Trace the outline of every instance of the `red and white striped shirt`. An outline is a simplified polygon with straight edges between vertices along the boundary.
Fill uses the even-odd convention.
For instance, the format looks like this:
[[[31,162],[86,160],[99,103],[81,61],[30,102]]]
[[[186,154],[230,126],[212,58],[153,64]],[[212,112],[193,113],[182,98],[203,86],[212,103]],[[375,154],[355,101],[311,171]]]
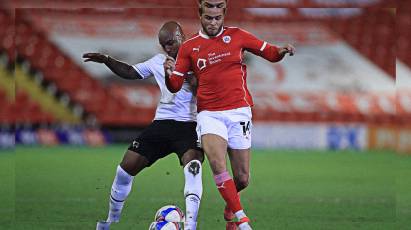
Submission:
[[[197,97],[197,107],[199,112],[204,110],[213,111],[223,111],[242,107],[253,106],[252,98],[247,88],[247,84],[246,80],[247,76],[246,66],[243,62],[243,55],[244,51],[248,51],[254,54],[262,57],[272,62],[280,61],[283,57],[279,55],[277,47],[259,39],[248,32],[236,27],[224,27],[220,33],[214,37],[210,37],[200,32],[182,44],[179,50],[176,62],[176,67],[171,76],[166,81],[168,89],[172,92],[177,92],[181,87],[181,77],[185,76],[187,72],[193,71],[198,80]]]

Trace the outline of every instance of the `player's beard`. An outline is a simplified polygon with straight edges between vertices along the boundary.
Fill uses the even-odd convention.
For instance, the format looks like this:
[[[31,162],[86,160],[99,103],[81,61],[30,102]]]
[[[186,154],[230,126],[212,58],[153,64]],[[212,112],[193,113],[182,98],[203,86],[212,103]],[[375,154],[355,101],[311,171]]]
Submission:
[[[214,33],[209,33],[209,31],[208,31],[206,26],[202,25],[203,30],[209,37],[213,37],[217,35],[221,30],[223,26],[222,24]]]

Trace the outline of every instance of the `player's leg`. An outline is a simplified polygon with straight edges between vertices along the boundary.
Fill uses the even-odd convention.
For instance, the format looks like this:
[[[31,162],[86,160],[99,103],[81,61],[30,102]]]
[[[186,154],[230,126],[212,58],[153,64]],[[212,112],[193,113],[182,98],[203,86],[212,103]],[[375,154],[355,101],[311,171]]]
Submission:
[[[230,160],[234,181],[235,182],[239,197],[240,197],[240,191],[244,189],[244,188],[248,186],[249,174],[249,162],[250,158],[249,149],[244,150],[232,149],[228,149],[228,153]],[[237,224],[233,222],[235,216],[233,212],[229,209],[226,204],[224,211],[224,219],[227,221],[226,226],[226,230],[237,230]]]
[[[228,147],[229,145],[228,153],[232,170],[233,176],[239,196],[239,192],[248,186],[249,180],[249,170],[251,139],[251,130],[252,126],[251,119],[251,110],[248,108],[241,108],[234,110],[230,111],[227,115],[230,119],[228,126]],[[226,205],[224,212],[224,218],[227,220],[233,219],[234,215]],[[227,230],[236,229],[233,223],[228,222],[226,228]]]
[[[226,156],[228,144],[228,129],[226,123],[227,119],[226,115],[220,112],[211,112],[205,111],[199,113],[197,117],[197,131],[201,139],[202,146],[208,159],[212,171],[214,176],[215,182],[220,193],[227,205],[234,213],[239,220],[248,220],[248,219],[241,205],[235,184],[227,170],[226,165]],[[245,229],[243,224],[242,228]]]
[[[123,207],[126,199],[130,193],[134,177],[150,163],[147,158],[129,149],[125,153],[121,162],[117,167],[116,173],[111,189],[109,201],[109,211],[108,216],[106,221],[102,221],[97,223],[97,230],[109,229],[110,224],[114,222],[118,222],[120,218]]]
[[[239,197],[240,197],[240,191],[247,187],[249,183],[249,169],[250,153],[250,149],[228,149],[228,153],[230,160],[233,176],[235,182]],[[224,212],[224,217],[226,221],[232,221],[235,217],[234,213],[226,205]],[[226,226],[226,230],[233,230],[237,229],[236,223],[231,222],[227,222]]]
[[[226,158],[227,142],[221,137],[217,135],[211,134],[207,134],[202,136],[202,144],[206,155],[210,163],[211,168],[214,176],[215,182],[220,193],[230,210],[232,210],[236,217],[240,220],[244,220],[248,219],[241,205],[235,183],[228,172],[226,166]]]
[[[110,204],[109,214],[106,222],[100,222],[101,228],[97,224],[97,229],[107,229],[110,223],[119,221],[121,212],[124,205],[124,203],[130,192],[134,176],[146,167],[150,166],[158,159],[167,155],[164,150],[167,143],[162,139],[160,134],[164,132],[161,126],[161,122],[155,121],[143,131],[140,136],[131,143],[122,160],[119,166],[117,167],[116,176],[113,182],[110,197],[109,206]]]
[[[239,192],[241,191],[248,186],[249,182],[250,172],[250,149],[230,149],[229,148],[228,153],[230,160],[233,175],[237,190]]]
[[[202,181],[202,162],[204,158],[203,154],[200,150],[190,149],[185,152],[181,159],[184,168],[183,168],[185,180],[184,192],[186,212],[184,227],[185,230],[195,230],[197,226],[197,218],[201,200],[203,190]]]
[[[202,150],[199,146],[196,130],[196,122],[185,122],[175,121],[172,128],[168,130],[175,130],[172,135],[174,140],[172,144],[173,146],[173,151],[176,152],[180,159],[180,163],[183,167],[183,171],[185,179],[184,194],[186,207],[185,205],[186,213],[184,227],[185,230],[195,230],[197,225],[197,218],[201,200],[203,188],[202,185],[202,163],[204,159],[204,155]]]
[[[101,222],[97,225],[97,229],[109,229],[107,228],[103,228],[104,225],[109,225],[113,222],[118,222],[126,199],[131,191],[132,183],[135,176],[148,165],[148,160],[143,156],[138,153],[131,150],[127,150],[123,157],[122,161],[117,167],[116,173],[111,189],[109,201],[109,211],[107,219],[105,222]]]
[[[131,150],[127,150],[120,165],[117,167],[116,176],[113,182],[111,190],[110,199],[110,208],[109,215],[107,221],[114,222],[119,222],[121,212],[125,201],[129,194],[131,190],[133,180],[135,176],[149,164],[149,162],[146,157],[143,156],[138,153]]]

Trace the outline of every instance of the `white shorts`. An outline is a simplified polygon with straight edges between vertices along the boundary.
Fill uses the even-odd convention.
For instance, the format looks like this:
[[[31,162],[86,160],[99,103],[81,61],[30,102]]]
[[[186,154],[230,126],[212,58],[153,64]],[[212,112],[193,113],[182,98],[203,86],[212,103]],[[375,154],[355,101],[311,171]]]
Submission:
[[[244,107],[235,109],[222,111],[201,111],[197,116],[197,134],[201,142],[201,136],[207,134],[215,134],[220,136],[226,140],[229,148],[234,149],[247,149],[251,147],[251,134],[252,124],[251,120],[252,118],[251,107]]]

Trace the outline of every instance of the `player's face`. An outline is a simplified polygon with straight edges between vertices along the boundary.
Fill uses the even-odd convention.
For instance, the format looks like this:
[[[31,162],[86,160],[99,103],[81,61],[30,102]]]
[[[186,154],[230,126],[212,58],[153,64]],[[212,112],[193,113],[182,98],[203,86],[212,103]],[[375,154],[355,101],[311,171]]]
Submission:
[[[170,33],[168,33],[164,36],[160,37],[160,43],[162,46],[165,52],[170,56],[174,58],[176,58],[179,48],[182,43],[184,39],[184,35],[182,34],[180,30],[176,29],[176,30]]]
[[[205,33],[211,37],[215,36],[221,31],[224,21],[224,9],[222,8],[211,8],[203,7],[203,12],[201,16],[201,22],[204,34]]]

